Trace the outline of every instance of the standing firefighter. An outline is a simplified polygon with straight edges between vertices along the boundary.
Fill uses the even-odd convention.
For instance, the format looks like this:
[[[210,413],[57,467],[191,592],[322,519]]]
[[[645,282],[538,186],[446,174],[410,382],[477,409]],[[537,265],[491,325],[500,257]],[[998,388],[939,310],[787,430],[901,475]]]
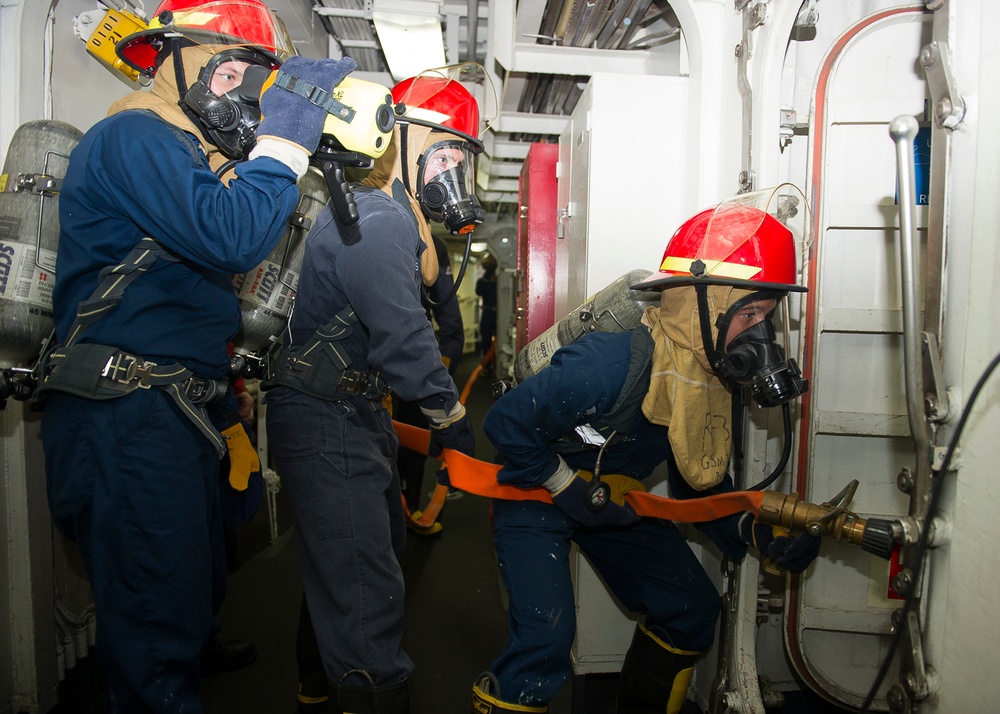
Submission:
[[[661,306],[647,308],[641,327],[619,333],[593,332],[558,350],[548,366],[504,395],[488,413],[483,427],[502,459],[498,481],[522,487],[546,487],[554,503],[494,500],[494,538],[501,572],[509,597],[509,633],[505,650],[473,687],[473,712],[544,712],[571,672],[569,652],[576,632],[569,556],[574,541],[624,605],[639,618],[621,673],[617,702],[618,713],[680,712],[697,656],[711,646],[720,606],[719,594],[674,523],[638,517],[623,497],[630,490],[645,490],[642,480],[665,461],[673,497],[691,498],[733,490],[729,468],[733,393],[749,387],[760,405],[774,406],[804,393],[806,385],[776,339],[773,318],[787,293],[806,289],[797,285],[793,234],[773,216],[779,196],[766,192],[740,197],[700,213],[683,224],[668,243],[659,271],[635,288],[661,291]],[[792,573],[802,571],[818,553],[819,539],[804,533],[796,538],[776,537],[745,512],[699,526],[725,555],[740,560],[751,543]]]
[[[452,234],[465,234],[482,221],[483,213],[473,192],[474,156],[481,151],[478,107],[473,96],[457,81],[437,71],[403,81],[391,90],[398,114],[391,144],[362,183],[353,187],[359,220],[346,224],[335,211],[325,210],[308,236],[296,300],[277,373],[268,393],[267,430],[272,453],[292,503],[307,608],[299,632],[300,658],[309,648],[313,628],[328,682],[329,712],[399,714],[408,711],[407,679],[414,665],[402,649],[404,586],[399,560],[406,532],[396,462],[398,442],[383,400],[390,386],[395,396],[417,404],[430,425],[434,448],[449,447],[473,455],[475,437],[420,300],[421,262],[437,267],[436,253],[430,246],[430,220],[442,223]],[[300,708],[322,707],[326,693],[301,691]]]
[[[220,460],[229,444],[213,426],[207,410],[228,393],[228,344],[239,328],[239,312],[231,278],[259,263],[280,238],[297,200],[296,182],[318,144],[326,111],[279,87],[260,94],[262,83],[274,70],[329,91],[355,66],[353,61],[286,59],[292,48],[280,20],[259,0],[164,0],[147,28],[117,44],[119,58],[155,81],[151,92],[137,92],[113,104],[107,117],[86,133],[71,157],[61,194],[57,284],[53,295],[57,346],[48,356],[38,394],[47,400],[42,427],[51,514],[60,531],[78,544],[93,588],[97,619],[97,648],[109,680],[111,712],[200,712],[200,659],[217,625],[213,622],[225,590],[225,561],[219,487]],[[236,160],[235,176],[226,186],[214,171]]]

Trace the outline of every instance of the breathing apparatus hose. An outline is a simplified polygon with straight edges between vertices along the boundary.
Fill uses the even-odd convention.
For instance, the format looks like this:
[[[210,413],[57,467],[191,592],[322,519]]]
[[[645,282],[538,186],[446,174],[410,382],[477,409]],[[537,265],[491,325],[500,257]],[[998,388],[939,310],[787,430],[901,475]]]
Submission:
[[[227,161],[223,164],[214,172],[217,177],[221,179],[225,174],[227,172],[237,164],[242,162],[240,161],[242,160],[232,159]]]
[[[762,491],[772,484],[780,475],[787,464],[790,457],[792,440],[790,410],[788,402],[782,403],[783,433],[783,450],[778,464],[769,476],[757,484],[747,489],[751,491]]]
[[[467,236],[467,240],[462,262],[459,272],[450,291],[438,303],[432,299],[426,286],[421,285],[424,297],[430,306],[435,307],[440,307],[448,303],[456,294],[464,278],[467,268],[471,250],[472,237],[473,233],[471,231]]]
[[[900,610],[900,624],[896,628],[888,650],[872,685],[859,711],[860,714],[868,712],[898,650],[905,627],[904,623],[913,609],[919,587],[921,572],[929,545],[930,526],[939,506],[942,489],[949,467],[973,406],[986,382],[1000,363],[1000,352],[991,361],[977,381],[961,414],[939,469],[932,471],[932,487],[924,524],[920,534],[912,577],[913,586],[906,596],[903,606]]]

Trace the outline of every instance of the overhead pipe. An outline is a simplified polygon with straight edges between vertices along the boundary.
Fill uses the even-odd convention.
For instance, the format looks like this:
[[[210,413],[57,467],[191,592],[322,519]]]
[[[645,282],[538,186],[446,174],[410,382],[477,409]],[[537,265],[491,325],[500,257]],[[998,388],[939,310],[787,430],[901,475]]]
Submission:
[[[465,61],[477,62],[478,22],[478,14],[479,4],[478,0],[468,0],[466,56]]]

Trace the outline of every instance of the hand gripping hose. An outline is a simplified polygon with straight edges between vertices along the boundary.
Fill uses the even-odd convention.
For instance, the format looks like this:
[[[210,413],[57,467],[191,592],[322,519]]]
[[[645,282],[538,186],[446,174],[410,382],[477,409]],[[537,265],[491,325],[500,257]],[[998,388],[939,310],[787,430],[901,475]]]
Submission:
[[[416,511],[411,514],[404,496],[403,507],[407,527],[428,534],[432,534],[440,531],[440,525],[435,531],[435,523],[445,503],[448,491],[446,486],[438,484],[435,489],[426,508],[421,511]],[[484,356],[480,364],[476,366],[470,375],[459,397],[459,402],[464,405],[475,382],[486,366],[495,359],[495,341]],[[393,421],[398,435],[403,430],[410,429],[423,432],[423,436],[410,434],[410,439],[415,439],[414,443],[423,445],[414,446],[404,441],[400,435],[400,445],[426,455],[428,450],[429,438],[429,431]],[[456,488],[460,487],[453,483]]]

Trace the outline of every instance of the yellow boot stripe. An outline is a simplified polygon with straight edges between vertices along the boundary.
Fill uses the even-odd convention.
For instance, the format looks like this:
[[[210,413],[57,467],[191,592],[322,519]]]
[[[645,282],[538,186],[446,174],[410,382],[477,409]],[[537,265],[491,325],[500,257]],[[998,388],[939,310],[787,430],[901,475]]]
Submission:
[[[314,697],[307,696],[300,693],[296,695],[296,697],[298,702],[305,704],[316,704],[326,702],[328,701],[328,696]]]
[[[679,714],[683,706],[694,670],[694,666],[679,672],[674,680],[668,700],[666,714]]]
[[[702,652],[684,650],[673,647],[654,634],[653,632],[646,628],[644,623],[641,619],[637,624],[641,631],[657,643],[662,648],[670,652],[681,655],[688,655],[692,656],[700,654]]]
[[[541,714],[545,714],[549,709],[545,706],[540,707],[514,704],[502,701],[486,693],[475,684],[473,687],[473,710],[479,714],[493,714],[498,711],[503,712],[525,712]],[[500,710],[496,710],[495,707],[504,707]]]

